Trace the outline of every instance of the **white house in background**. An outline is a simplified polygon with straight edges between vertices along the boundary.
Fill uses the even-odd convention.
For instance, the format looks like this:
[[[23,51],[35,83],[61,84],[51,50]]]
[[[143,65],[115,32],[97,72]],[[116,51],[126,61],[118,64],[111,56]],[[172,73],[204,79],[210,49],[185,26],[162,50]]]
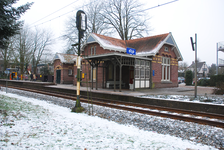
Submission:
[[[197,71],[198,77],[203,77],[203,76],[207,77],[208,72],[209,74],[209,69],[207,65],[206,66],[206,62],[197,62]],[[195,64],[193,61],[192,63],[188,68],[189,71],[190,69],[193,73],[195,68]]]

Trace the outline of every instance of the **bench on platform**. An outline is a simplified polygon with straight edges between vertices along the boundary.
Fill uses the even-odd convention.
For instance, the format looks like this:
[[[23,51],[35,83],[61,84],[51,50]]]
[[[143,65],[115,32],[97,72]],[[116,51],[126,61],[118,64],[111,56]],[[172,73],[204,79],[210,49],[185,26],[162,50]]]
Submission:
[[[106,83],[106,87],[109,88],[114,88],[114,81],[107,81]],[[115,81],[116,88],[119,88],[120,82],[120,81]],[[125,87],[125,83],[124,83],[121,81],[121,87]]]

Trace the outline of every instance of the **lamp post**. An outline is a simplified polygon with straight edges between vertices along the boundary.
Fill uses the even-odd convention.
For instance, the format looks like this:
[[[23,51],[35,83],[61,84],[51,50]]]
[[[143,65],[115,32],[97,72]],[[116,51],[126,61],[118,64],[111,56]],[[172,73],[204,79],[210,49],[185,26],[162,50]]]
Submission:
[[[197,98],[197,34],[195,34],[195,42],[193,42],[193,38],[191,36],[190,38],[193,52],[194,50],[195,52],[195,98]]]
[[[80,71],[81,65],[80,48],[81,38],[83,37],[84,33],[87,28],[87,17],[84,11],[80,10],[78,12],[77,10],[76,19],[76,26],[79,32],[78,37],[79,35],[78,44],[78,54],[76,62],[77,70],[77,96],[76,103],[74,108],[72,108],[72,112],[82,112],[83,108],[81,107],[80,98],[80,84],[81,76]]]

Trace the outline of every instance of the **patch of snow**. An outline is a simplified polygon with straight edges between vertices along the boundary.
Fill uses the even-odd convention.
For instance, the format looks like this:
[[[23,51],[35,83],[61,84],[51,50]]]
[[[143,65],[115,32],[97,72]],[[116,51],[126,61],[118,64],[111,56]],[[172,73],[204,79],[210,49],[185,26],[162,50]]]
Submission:
[[[21,104],[20,112],[26,115],[26,117],[15,119],[12,126],[8,126],[0,125],[0,132],[1,137],[0,144],[0,149],[51,149],[108,149],[106,150],[115,149],[159,149],[163,150],[184,149],[199,149],[204,150],[211,149],[215,149],[214,147],[201,145],[202,144],[196,144],[190,141],[168,135],[159,134],[152,131],[145,131],[130,125],[122,125],[115,122],[81,113],[80,114],[72,113],[70,109],[35,99],[8,93],[0,92],[0,95],[11,97],[10,101]],[[26,109],[22,109],[23,107],[27,107]],[[2,102],[5,99],[1,99]]]
[[[97,36],[94,34],[92,34],[94,37],[99,43],[103,48],[105,48],[117,51],[124,51],[125,53],[126,49],[126,48],[120,46],[114,45],[109,41],[101,38]]]
[[[177,95],[143,95],[138,97],[147,98],[161,99],[165,100],[180,101],[184,101],[196,103],[204,103],[212,105],[224,105],[224,98],[211,96],[199,96],[196,98],[192,97],[194,96]]]

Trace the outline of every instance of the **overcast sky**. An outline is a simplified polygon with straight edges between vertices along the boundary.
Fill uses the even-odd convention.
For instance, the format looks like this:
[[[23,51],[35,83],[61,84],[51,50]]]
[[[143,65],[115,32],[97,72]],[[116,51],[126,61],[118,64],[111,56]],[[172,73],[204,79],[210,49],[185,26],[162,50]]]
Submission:
[[[191,49],[190,36],[195,40],[195,33],[197,33],[198,51],[198,57],[200,61],[205,61],[209,65],[216,64],[216,60],[217,50],[216,45],[220,42],[224,44],[224,15],[223,17],[224,0],[178,0],[178,1],[162,6],[151,9],[146,12],[151,16],[150,23],[151,28],[153,29],[148,36],[166,33],[171,32],[184,59],[183,62],[187,62],[189,66],[195,59],[195,52]],[[18,5],[23,4],[27,2],[34,2],[33,7],[25,13],[21,19],[25,21],[25,23],[31,27],[38,26],[38,28],[43,28],[51,30],[54,34],[54,38],[58,39],[62,34],[65,27],[65,23],[71,15],[76,15],[76,12],[80,9],[82,9],[82,5],[85,4],[85,0],[63,0],[65,1],[57,0],[19,0]],[[145,4],[143,9],[149,8],[163,4],[174,0],[140,0],[140,2]],[[59,41],[57,41],[53,49],[53,53],[60,52],[64,51],[63,44]],[[219,51],[219,58],[224,59],[224,53]],[[55,13],[54,12],[68,5],[69,6]],[[53,13],[53,15],[49,15]],[[45,19],[41,19],[45,17]]]

